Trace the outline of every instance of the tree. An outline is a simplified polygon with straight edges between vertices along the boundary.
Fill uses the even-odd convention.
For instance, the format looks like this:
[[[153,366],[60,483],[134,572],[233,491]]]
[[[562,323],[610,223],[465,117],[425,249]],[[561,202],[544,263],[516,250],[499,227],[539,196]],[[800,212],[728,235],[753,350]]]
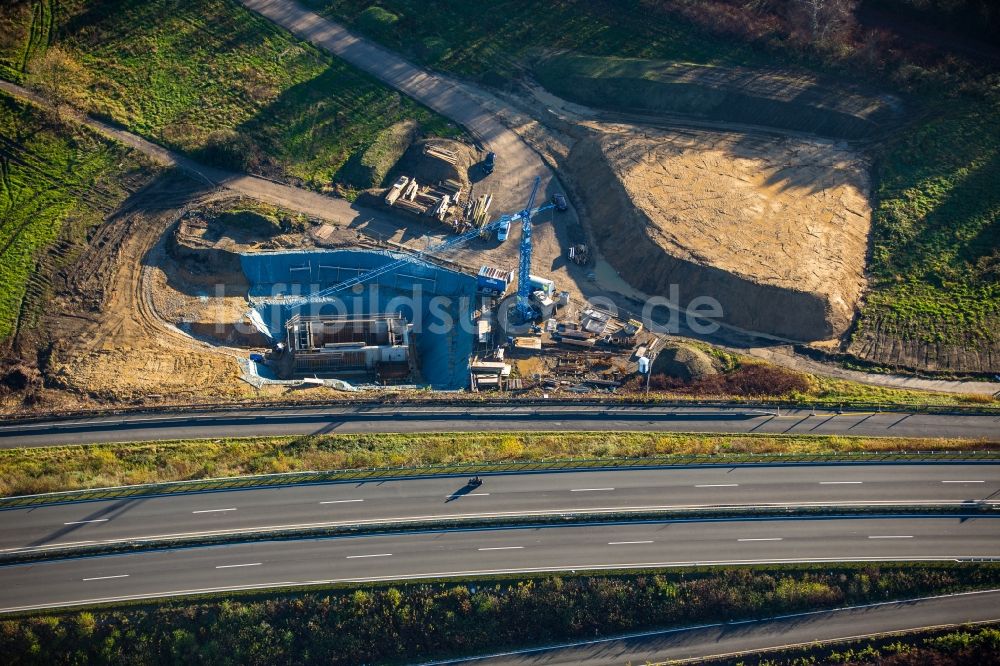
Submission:
[[[790,26],[793,34],[799,41],[819,47],[828,47],[844,41],[850,34],[855,24],[854,13],[858,0],[789,0],[787,12]]]
[[[78,60],[69,52],[57,46],[53,46],[46,50],[44,54],[32,60],[28,66],[29,82],[43,97],[56,106],[64,104],[81,107],[86,100],[83,92],[90,81],[90,74]]]

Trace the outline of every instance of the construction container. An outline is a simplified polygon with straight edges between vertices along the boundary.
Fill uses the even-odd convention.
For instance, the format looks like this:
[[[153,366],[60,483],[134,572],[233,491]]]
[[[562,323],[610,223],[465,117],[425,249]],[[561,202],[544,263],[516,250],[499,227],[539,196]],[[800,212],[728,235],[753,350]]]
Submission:
[[[555,312],[555,301],[544,292],[540,290],[532,292],[532,300],[536,305],[541,317],[544,319],[551,318]]]
[[[490,266],[485,265],[481,267],[477,276],[477,290],[481,293],[500,296],[506,293],[509,286],[513,282],[514,276],[514,271],[506,271]]]
[[[555,284],[552,280],[533,275],[529,275],[529,282],[533,291],[539,290],[544,292],[546,296],[553,296],[555,292]]]

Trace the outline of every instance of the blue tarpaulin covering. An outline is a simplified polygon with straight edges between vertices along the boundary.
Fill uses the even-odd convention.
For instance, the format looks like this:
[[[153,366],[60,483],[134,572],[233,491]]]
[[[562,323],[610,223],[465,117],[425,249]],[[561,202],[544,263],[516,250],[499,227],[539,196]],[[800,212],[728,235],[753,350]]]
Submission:
[[[376,277],[359,288],[347,289],[327,298],[291,306],[281,303],[281,297],[311,294],[402,258],[402,254],[386,251],[325,250],[249,253],[241,255],[242,268],[251,285],[250,298],[274,339],[283,339],[285,322],[294,315],[367,314],[401,311],[413,324],[419,369],[425,382],[437,389],[461,388],[467,384],[469,363],[474,340],[471,323],[476,287],[475,277],[442,268],[426,262],[407,262],[398,269]]]

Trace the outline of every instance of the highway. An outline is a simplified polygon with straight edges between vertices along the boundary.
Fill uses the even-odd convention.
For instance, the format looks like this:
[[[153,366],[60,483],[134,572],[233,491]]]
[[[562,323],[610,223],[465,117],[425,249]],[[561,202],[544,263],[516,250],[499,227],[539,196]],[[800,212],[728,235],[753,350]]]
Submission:
[[[485,530],[447,530],[418,533],[260,542],[66,559],[0,567],[0,612],[240,589],[450,576],[466,578],[494,573],[783,562],[895,560],[949,560],[1000,556],[1000,518],[911,517],[907,518],[744,520],[636,523],[512,528]]]
[[[547,406],[490,405],[474,406],[419,405],[380,406],[362,405],[275,408],[252,408],[80,418],[44,422],[16,423],[0,426],[0,448],[7,448],[115,442],[226,437],[326,434],[324,433],[521,431],[600,431],[619,430],[724,433],[790,434],[965,438],[1000,440],[1000,415],[924,414],[855,412],[802,409],[774,411],[739,407],[668,407],[653,405],[559,405]]]
[[[178,494],[166,496],[79,502],[0,511],[0,553],[75,547],[132,540],[152,540],[351,524],[516,516],[526,517],[581,512],[622,512],[714,507],[735,507],[912,504],[987,502],[1000,506],[1000,464],[821,464],[786,466],[761,465],[564,472],[505,473],[485,476],[484,484],[476,489],[466,485],[467,478],[445,477],[344,482]]]
[[[589,641],[553,649],[520,651],[480,658],[432,662],[437,665],[467,663],[485,666],[607,666],[613,664],[636,664],[732,655],[745,652],[772,649],[823,641],[832,641],[862,637],[878,633],[902,632],[927,627],[938,627],[968,623],[1000,621],[1000,590],[989,590],[904,601],[883,603],[826,611],[801,613],[776,618],[713,624],[696,628],[651,632],[617,639]]]

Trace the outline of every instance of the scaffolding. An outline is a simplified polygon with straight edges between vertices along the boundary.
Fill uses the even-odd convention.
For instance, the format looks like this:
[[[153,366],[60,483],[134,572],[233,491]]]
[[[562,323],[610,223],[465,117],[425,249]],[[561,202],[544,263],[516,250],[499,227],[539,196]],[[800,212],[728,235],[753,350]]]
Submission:
[[[406,382],[412,378],[415,370],[412,337],[412,326],[399,312],[369,315],[303,316],[296,314],[286,322],[286,340],[293,359],[293,373],[300,374],[366,375],[384,383]]]

